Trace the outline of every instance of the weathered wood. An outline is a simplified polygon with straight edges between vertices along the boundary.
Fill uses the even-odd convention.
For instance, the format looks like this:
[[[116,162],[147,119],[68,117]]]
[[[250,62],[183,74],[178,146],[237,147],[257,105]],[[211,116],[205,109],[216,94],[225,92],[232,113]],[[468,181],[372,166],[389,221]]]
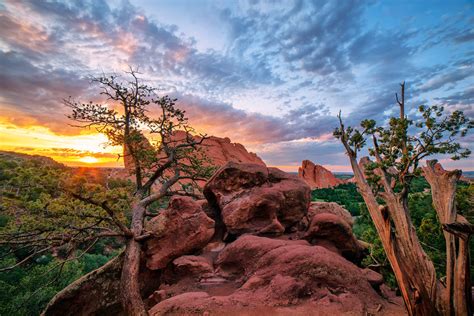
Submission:
[[[420,244],[404,203],[391,189],[384,194],[386,206],[379,205],[356,160],[352,158],[351,163],[359,190],[368,208],[371,217],[377,230],[388,259],[390,263],[410,315],[439,315],[436,306],[436,299],[439,295],[439,285],[436,277],[434,266],[425,253]]]
[[[401,87],[401,100],[396,93],[396,99],[401,111],[396,132],[400,133],[397,145],[401,150],[397,162],[391,164],[384,160],[387,150],[379,147],[377,138],[372,129],[375,124],[365,122],[365,130],[361,133],[350,128],[346,130],[339,113],[340,126],[335,132],[335,136],[339,138],[344,146],[352,167],[357,185],[367,207],[395,276],[410,315],[468,315],[472,314],[471,289],[469,271],[469,251],[468,242],[474,230],[474,226],[457,214],[455,204],[456,183],[462,174],[460,170],[446,171],[435,161],[428,161],[426,166],[422,168],[425,177],[431,187],[433,204],[442,227],[446,243],[447,265],[445,283],[437,280],[433,263],[423,250],[411,220],[408,205],[408,196],[410,180],[417,172],[419,161],[430,154],[421,142],[421,150],[412,155],[408,146],[407,126],[409,122],[405,116],[405,83]],[[378,176],[372,180],[378,181],[374,192],[366,180],[363,159],[358,165],[356,157],[359,147],[363,142],[356,140],[364,135],[372,135],[374,146],[371,151],[377,163],[373,174]],[[401,186],[400,192],[394,190],[395,185],[394,176]],[[379,205],[377,198],[384,199],[384,205]],[[389,167],[393,168],[395,172],[389,171]],[[393,159],[389,154],[387,160]],[[397,166],[402,170],[397,170]]]

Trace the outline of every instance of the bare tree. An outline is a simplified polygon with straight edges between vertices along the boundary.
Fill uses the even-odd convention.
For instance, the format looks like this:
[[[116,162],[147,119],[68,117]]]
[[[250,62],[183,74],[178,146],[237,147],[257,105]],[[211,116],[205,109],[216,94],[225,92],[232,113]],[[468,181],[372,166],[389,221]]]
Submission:
[[[106,134],[111,144],[123,146],[125,159],[130,159],[133,165],[135,192],[130,204],[131,220],[129,226],[117,220],[116,225],[126,239],[126,244],[121,279],[121,299],[123,307],[129,315],[146,315],[147,311],[140,295],[138,278],[142,243],[152,235],[143,229],[148,207],[171,193],[170,192],[180,181],[186,180],[190,186],[211,176],[212,168],[204,166],[207,156],[197,147],[206,139],[205,135],[193,136],[194,131],[189,125],[184,112],[175,106],[175,100],[167,96],[159,97],[155,94],[155,89],[141,82],[136,71],[132,69],[128,73],[131,80],[123,83],[118,76],[102,76],[91,80],[102,88],[101,94],[107,97],[107,101],[117,108],[112,109],[108,105],[76,102],[71,99],[64,101],[73,111],[69,117],[79,123],[81,127],[94,127],[100,132]],[[106,209],[107,201],[90,201],[79,195],[75,197]],[[145,137],[145,133],[157,138],[156,146],[151,145]],[[154,105],[157,114],[154,119],[149,109],[150,105]],[[185,131],[184,136],[178,139],[176,131]]]
[[[102,238],[118,238],[126,242],[121,279],[121,300],[124,310],[130,315],[146,315],[147,311],[140,295],[138,279],[142,243],[153,235],[144,229],[146,219],[157,215],[155,204],[159,204],[162,199],[173,194],[201,196],[199,183],[208,179],[214,171],[201,145],[207,136],[197,134],[189,124],[184,112],[176,107],[175,100],[167,96],[158,97],[154,88],[141,82],[136,71],[132,69],[127,73],[130,81],[125,81],[114,75],[91,78],[93,83],[99,85],[102,95],[106,97],[106,104],[74,101],[71,97],[63,102],[73,110],[69,117],[82,128],[94,128],[107,136],[110,144],[123,146],[124,159],[128,159],[133,167],[131,173],[134,179],[132,187],[128,184],[113,188],[70,176],[70,171],[58,167],[43,178],[53,183],[45,183],[44,187],[49,187],[48,194],[41,195],[31,207],[19,210],[15,207],[9,211],[16,220],[0,230],[0,246],[7,250],[2,256],[8,256],[20,251],[28,254],[12,265],[0,268],[0,272],[13,269],[34,259],[43,254],[61,249],[65,251],[55,267],[58,271],[56,279],[67,262],[80,258]],[[17,177],[31,183],[30,174],[22,174]],[[155,144],[150,143],[145,135],[155,138]]]
[[[466,117],[459,111],[455,111],[448,115],[443,115],[444,108],[435,106],[429,107],[419,106],[420,117],[415,125],[405,114],[405,83],[401,83],[401,97],[395,96],[401,116],[391,118],[388,127],[377,127],[375,120],[365,120],[361,122],[361,130],[344,126],[341,115],[338,116],[340,124],[333,135],[341,141],[349,158],[358,188],[366,204],[394,273],[407,308],[410,315],[468,315],[472,313],[468,243],[474,226],[456,212],[454,201],[457,181],[461,174],[460,170],[446,171],[434,160],[427,162],[425,167],[419,168],[420,162],[430,156],[437,154],[451,154],[453,160],[468,157],[470,152],[454,140],[456,136],[464,137],[470,129],[474,127],[474,122]],[[421,246],[412,223],[408,206],[408,196],[411,180],[422,173],[430,184],[435,209],[444,230],[447,254],[446,283],[437,279],[434,265]],[[358,165],[357,154],[366,145],[366,138],[371,138],[373,145],[369,152],[376,160],[363,166]],[[418,128],[414,135],[409,134],[409,128]]]

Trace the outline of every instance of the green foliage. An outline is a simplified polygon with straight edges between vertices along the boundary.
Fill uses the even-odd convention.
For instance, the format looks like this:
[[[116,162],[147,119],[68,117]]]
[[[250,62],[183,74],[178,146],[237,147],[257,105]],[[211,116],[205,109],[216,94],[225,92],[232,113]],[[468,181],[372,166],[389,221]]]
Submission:
[[[458,213],[464,216],[470,223],[474,223],[474,184],[470,183],[472,184],[466,185],[460,185],[456,193],[456,205]]]
[[[353,216],[357,216],[361,215],[360,209],[365,205],[362,197],[358,191],[356,184],[352,183],[345,183],[332,188],[316,189],[312,191],[312,200],[316,201],[335,202],[347,209]],[[422,192],[429,188],[429,185],[423,177],[415,177],[412,181],[410,189],[410,193]]]
[[[28,254],[38,251],[42,253],[51,247],[62,247],[71,252],[81,247],[95,243],[97,236],[107,233],[113,234],[115,227],[108,217],[110,215],[102,208],[76,199],[70,194],[80,194],[89,199],[110,201],[110,208],[114,210],[116,219],[126,224],[129,211],[129,202],[132,192],[131,188],[126,182],[107,190],[104,184],[95,183],[93,178],[58,164],[44,164],[40,161],[3,155],[0,159],[0,173],[6,176],[0,183],[3,198],[0,203],[2,222],[0,229],[1,245],[6,243],[6,239],[10,241],[11,251],[18,247],[28,248]],[[16,163],[12,170],[12,161]]]
[[[456,192],[456,205],[458,213],[465,217],[470,223],[474,223],[474,184],[472,183],[466,186],[466,184],[459,186]],[[470,256],[471,262],[470,266],[471,284],[474,284],[474,243],[471,236],[471,240],[469,245],[470,249]]]
[[[44,256],[37,258],[35,262],[25,266],[15,268],[7,273],[0,273],[0,315],[22,316],[25,315],[39,315],[55,294],[74,281],[83,275],[101,266],[110,260],[111,256],[106,256],[99,254],[87,254],[79,260],[67,262],[62,266],[60,261],[49,256]],[[14,257],[8,257],[0,261],[0,265],[4,266],[16,261]]]
[[[24,264],[0,273],[0,315],[38,315],[48,302],[56,293],[81,276],[103,265],[123,247],[121,240],[110,238],[97,240],[93,246],[87,249],[95,239],[89,240],[87,236],[92,236],[93,232],[86,227],[96,223],[97,217],[103,215],[103,210],[72,198],[66,191],[72,187],[76,190],[85,190],[95,198],[105,194],[111,199],[115,209],[122,210],[117,216],[125,221],[128,206],[125,202],[130,192],[129,183],[117,180],[110,183],[111,190],[106,192],[104,188],[105,183],[97,184],[96,178],[72,168],[68,168],[49,159],[12,153],[0,152],[0,269],[12,266],[31,256]],[[83,237],[79,234],[73,243],[54,243],[59,238],[65,239],[82,228]],[[104,223],[95,226],[100,229],[107,229],[111,225]],[[15,238],[28,233],[37,234],[28,238]],[[76,256],[80,256],[79,260],[71,260]],[[46,251],[34,253],[42,248]]]
[[[358,193],[356,185],[352,183],[348,183],[346,184],[342,184],[336,187],[332,188],[317,189],[312,191],[312,200],[316,201],[335,202],[347,209],[354,216],[358,216],[360,212],[359,213],[360,206],[363,202],[362,196]]]

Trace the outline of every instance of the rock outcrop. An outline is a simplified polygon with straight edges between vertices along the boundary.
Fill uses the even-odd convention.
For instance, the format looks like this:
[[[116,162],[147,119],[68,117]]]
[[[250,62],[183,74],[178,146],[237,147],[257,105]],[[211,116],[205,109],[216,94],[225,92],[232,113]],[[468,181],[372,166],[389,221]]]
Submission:
[[[210,241],[214,234],[214,221],[206,215],[201,205],[189,197],[173,197],[170,201],[168,208],[148,222],[145,229],[154,236],[146,242],[146,253],[147,257],[146,264],[148,269],[155,270],[164,268],[170,262],[174,259],[180,256],[202,248]]]
[[[313,189],[330,188],[344,183],[344,181],[335,177],[332,172],[323,167],[312,162],[308,160],[303,160],[302,165],[298,170],[298,176],[302,179]]]
[[[195,201],[187,197],[173,197],[168,208],[147,223],[146,229],[154,234],[145,242],[140,277],[143,289],[142,295],[151,315],[382,315],[406,315],[403,301],[383,283],[383,277],[374,271],[357,266],[363,254],[362,247],[352,233],[353,219],[346,210],[334,203],[310,203],[310,188],[304,181],[274,168],[267,168],[259,164],[241,164],[230,162],[225,165],[209,180],[204,189],[207,201]],[[102,268],[82,278],[57,295],[48,306],[45,315],[91,315],[110,314],[119,315],[123,313],[118,303],[119,279],[121,264],[120,257]]]
[[[204,187],[204,194],[210,203],[219,209],[224,224],[228,232],[234,235],[238,235],[246,233],[282,235],[286,229],[298,222],[307,212],[310,201],[310,188],[302,181],[295,176],[285,173],[278,169],[255,164],[239,164],[230,162],[218,170]]]
[[[312,246],[305,241],[291,241],[248,235],[240,237],[221,251],[214,263],[215,282],[211,285],[205,277],[199,281],[168,278],[167,283],[161,286],[159,292],[169,295],[149,310],[150,315],[184,314],[189,315],[242,315],[286,315],[290,314],[305,315],[361,315],[365,314],[404,315],[404,310],[401,300],[396,300],[390,303],[380,295],[377,289],[380,285],[380,276],[376,272],[363,270],[335,253],[319,246]]]
[[[353,226],[354,222],[353,218],[349,211],[348,211],[338,204],[334,202],[311,202],[308,212],[308,217],[312,218],[313,217],[319,214],[327,213],[336,215],[338,217],[343,220],[351,227]]]
[[[245,163],[250,163],[265,166],[263,160],[254,153],[248,151],[242,144],[238,143],[232,143],[230,139],[226,137],[222,138],[211,136],[208,139],[204,140],[201,146],[204,150],[210,159],[210,164],[219,167],[224,165],[228,162]]]
[[[236,143],[232,143],[229,138],[222,138],[214,136],[210,136],[206,139],[201,144],[196,146],[198,149],[202,149],[203,151],[209,159],[208,164],[212,166],[220,167],[224,165],[228,162],[245,163],[250,163],[265,166],[263,160],[254,153],[248,152],[242,144]],[[134,164],[127,151],[124,151],[124,167],[129,171],[133,170]],[[183,131],[178,131],[172,136],[172,141],[176,141],[177,145],[181,142],[186,139],[186,133]],[[147,149],[152,147],[146,138],[143,138],[142,148]],[[196,141],[200,140],[200,136],[193,136]]]
[[[320,213],[322,214],[317,214],[312,217],[309,227],[304,235],[304,239],[308,240],[313,245],[320,245],[332,250],[340,254],[344,257],[354,262],[359,262],[362,256],[364,248],[359,243],[353,234],[351,227],[344,218],[330,213]]]

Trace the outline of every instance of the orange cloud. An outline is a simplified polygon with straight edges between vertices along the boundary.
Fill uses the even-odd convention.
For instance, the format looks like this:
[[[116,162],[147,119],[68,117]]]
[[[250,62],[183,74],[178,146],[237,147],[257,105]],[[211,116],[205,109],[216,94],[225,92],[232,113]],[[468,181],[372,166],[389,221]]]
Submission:
[[[122,159],[118,159],[119,155],[123,150],[119,147],[115,147],[107,146],[107,137],[101,134],[75,135],[69,136],[59,135],[52,132],[47,128],[38,126],[20,127],[0,123],[0,150],[13,151],[29,154],[35,154],[50,157],[62,163],[72,166],[87,166],[116,167],[123,167]]]

